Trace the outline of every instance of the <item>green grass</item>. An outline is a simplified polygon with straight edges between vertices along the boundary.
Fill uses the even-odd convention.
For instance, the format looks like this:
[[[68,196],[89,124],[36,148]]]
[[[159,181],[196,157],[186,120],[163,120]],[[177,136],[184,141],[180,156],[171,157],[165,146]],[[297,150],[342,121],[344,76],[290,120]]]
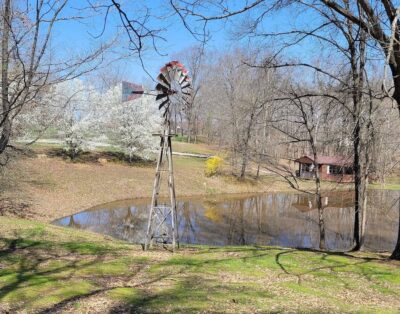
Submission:
[[[388,260],[383,256],[371,253],[340,254],[317,252],[271,247],[248,246],[234,247],[185,246],[176,253],[161,249],[144,253],[138,245],[130,245],[95,234],[19,219],[0,217],[0,311],[16,311],[35,312],[45,310],[50,312],[56,309],[75,312],[143,312],[182,313],[205,312],[228,313],[276,313],[280,312],[325,313],[397,313],[400,309],[400,263]]]
[[[370,183],[369,186],[370,189],[374,189],[391,190],[400,190],[400,177],[398,176],[394,176],[386,178],[385,183],[381,183],[377,182],[375,183]]]
[[[189,143],[174,141],[172,144],[173,151],[176,152],[190,153],[197,154],[204,154],[208,155],[210,154],[214,154],[218,153],[215,150],[208,146],[204,144],[197,144]]]
[[[383,184],[379,183],[373,183],[368,185],[370,189],[387,190],[400,190],[400,184],[395,184],[387,183]]]

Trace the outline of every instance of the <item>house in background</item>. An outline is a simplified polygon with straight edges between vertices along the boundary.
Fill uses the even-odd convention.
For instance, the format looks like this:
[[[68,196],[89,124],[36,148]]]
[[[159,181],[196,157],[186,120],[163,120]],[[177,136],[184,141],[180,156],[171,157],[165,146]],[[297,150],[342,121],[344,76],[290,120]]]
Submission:
[[[354,182],[354,173],[351,158],[348,158],[340,156],[318,156],[317,161],[318,166],[318,170],[315,169],[315,165],[313,157],[307,156],[302,156],[294,161],[299,164],[299,168],[296,172],[297,177],[308,179],[313,179],[315,176],[315,171],[318,171],[320,176],[321,180],[339,182],[347,183],[350,182]]]

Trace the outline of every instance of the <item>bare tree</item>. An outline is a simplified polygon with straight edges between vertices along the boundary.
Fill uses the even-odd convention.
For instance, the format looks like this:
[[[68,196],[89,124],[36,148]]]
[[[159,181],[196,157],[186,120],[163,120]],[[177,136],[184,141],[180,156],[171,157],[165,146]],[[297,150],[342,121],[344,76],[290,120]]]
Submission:
[[[237,49],[233,53],[221,54],[218,58],[217,64],[208,67],[207,71],[212,74],[203,82],[202,91],[199,96],[199,100],[206,104],[203,111],[208,111],[213,118],[211,123],[214,127],[214,132],[218,134],[219,144],[228,147],[230,154],[230,158],[233,171],[240,179],[244,179],[250,163],[257,160],[252,156],[254,155],[257,130],[262,122],[264,109],[267,105],[267,98],[272,92],[273,87],[272,80],[273,71],[267,69],[253,68],[247,65],[245,61],[250,58],[254,58],[257,51],[247,51],[245,54],[243,50]]]
[[[322,251],[326,248],[325,241],[325,225],[323,215],[323,211],[322,196],[319,158],[321,149],[325,144],[321,133],[322,125],[330,120],[333,112],[332,107],[332,101],[328,101],[313,91],[308,90],[299,86],[291,86],[279,100],[279,104],[280,108],[275,112],[273,119],[274,122],[273,127],[277,129],[287,137],[287,140],[293,143],[307,143],[313,160],[312,169],[310,170],[313,174],[313,179],[315,183],[315,188],[313,192],[302,190],[297,181],[297,179],[290,168],[275,162],[272,162],[273,167],[267,166],[272,171],[279,174],[285,178],[294,189],[314,195],[316,199],[319,220],[318,221],[320,233],[319,247]],[[290,122],[291,127],[287,128],[286,122]]]
[[[193,87],[193,91],[188,102],[186,102],[183,111],[185,117],[187,122],[187,141],[191,142],[193,136],[196,140],[196,133],[197,129],[196,127],[200,112],[201,101],[199,101],[198,97],[201,92],[201,86],[203,78],[203,66],[204,52],[202,46],[193,46],[192,48],[186,49],[177,55],[178,59],[183,63],[188,70],[190,74],[191,82]],[[181,125],[182,130],[183,132],[183,125]]]

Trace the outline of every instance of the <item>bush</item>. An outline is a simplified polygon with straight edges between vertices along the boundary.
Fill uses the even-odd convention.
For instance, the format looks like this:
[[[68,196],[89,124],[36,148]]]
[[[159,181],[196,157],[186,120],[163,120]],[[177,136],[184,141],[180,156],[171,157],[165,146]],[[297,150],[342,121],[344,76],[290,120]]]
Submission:
[[[223,160],[221,157],[217,156],[214,156],[207,159],[205,164],[206,168],[205,171],[205,175],[209,177],[214,175],[217,174],[221,167]]]

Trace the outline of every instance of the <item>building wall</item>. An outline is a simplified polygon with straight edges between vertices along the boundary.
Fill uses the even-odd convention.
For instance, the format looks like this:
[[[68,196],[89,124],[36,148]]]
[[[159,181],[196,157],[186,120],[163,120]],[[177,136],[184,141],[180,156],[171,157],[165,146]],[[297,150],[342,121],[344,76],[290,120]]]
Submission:
[[[328,165],[321,165],[320,168],[320,178],[323,180],[327,181],[344,182],[342,183],[354,182],[354,177],[353,175],[341,174],[340,175],[330,174],[327,173],[328,167]]]

